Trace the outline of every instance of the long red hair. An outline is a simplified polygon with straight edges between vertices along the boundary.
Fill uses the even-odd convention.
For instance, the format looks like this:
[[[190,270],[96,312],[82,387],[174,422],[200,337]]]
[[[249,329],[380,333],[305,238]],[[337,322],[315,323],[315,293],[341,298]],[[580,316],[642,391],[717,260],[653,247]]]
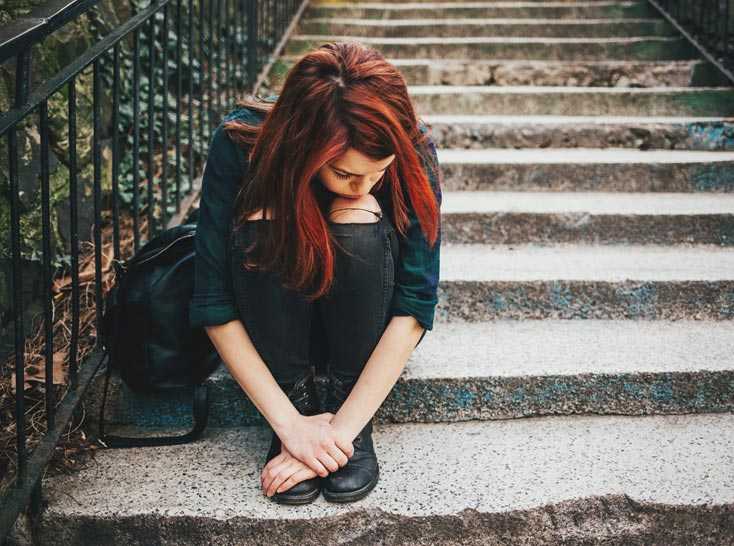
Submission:
[[[240,100],[237,105],[265,115],[260,125],[253,125],[237,120],[226,122],[224,127],[230,137],[246,150],[249,168],[234,206],[234,227],[239,227],[258,209],[270,208],[274,213],[266,229],[258,229],[257,252],[248,255],[247,262],[264,269],[278,271],[286,288],[313,292],[304,296],[311,300],[327,293],[333,281],[335,240],[328,229],[328,192],[316,175],[321,167],[352,148],[375,160],[381,160],[394,153],[396,157],[372,192],[390,199],[393,224],[403,238],[409,223],[406,199],[410,200],[426,240],[432,246],[437,242],[439,224],[439,207],[422,160],[440,182],[440,171],[428,146],[428,134],[421,131],[403,76],[379,51],[354,41],[326,43],[301,57],[288,73],[276,102],[268,102],[249,97]]]

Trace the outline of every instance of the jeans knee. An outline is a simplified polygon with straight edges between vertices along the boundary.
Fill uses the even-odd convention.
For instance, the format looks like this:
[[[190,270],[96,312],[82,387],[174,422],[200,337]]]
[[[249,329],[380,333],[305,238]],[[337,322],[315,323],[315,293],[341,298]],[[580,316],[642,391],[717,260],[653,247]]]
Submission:
[[[337,196],[332,202],[330,207],[329,216],[330,220],[335,223],[376,223],[382,215],[382,210],[378,201],[372,194],[368,194],[357,199],[353,199]]]

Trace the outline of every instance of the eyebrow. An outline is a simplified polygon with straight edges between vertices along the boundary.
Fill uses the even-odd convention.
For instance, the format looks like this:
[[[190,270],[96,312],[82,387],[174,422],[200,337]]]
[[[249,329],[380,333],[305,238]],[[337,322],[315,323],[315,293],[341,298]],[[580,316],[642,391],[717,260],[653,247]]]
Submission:
[[[358,174],[350,172],[335,166],[331,165],[329,166],[334,170],[338,171],[341,173],[354,176],[363,176]],[[381,171],[386,170],[394,160],[394,158],[386,167],[380,170]]]

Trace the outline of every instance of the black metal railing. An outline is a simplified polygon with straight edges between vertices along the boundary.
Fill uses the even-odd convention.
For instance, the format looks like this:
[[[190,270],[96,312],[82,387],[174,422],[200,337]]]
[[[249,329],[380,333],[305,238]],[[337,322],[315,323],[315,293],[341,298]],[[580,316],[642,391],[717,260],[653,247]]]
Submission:
[[[734,85],[734,0],[648,0],[656,9],[701,52],[702,56],[714,65]]]
[[[5,198],[9,201],[9,220],[2,230],[10,242],[2,263],[10,266],[8,328],[12,322],[14,356],[9,367],[15,369],[14,423],[17,451],[14,482],[0,496],[0,543],[4,541],[20,514],[29,506],[31,515],[37,515],[41,504],[41,477],[65,428],[69,425],[86,390],[105,358],[97,336],[102,320],[103,275],[112,271],[111,260],[122,260],[124,230],[133,233],[126,253],[138,251],[143,233],[147,240],[180,220],[197,193],[209,138],[220,117],[239,95],[255,93],[307,3],[303,0],[156,0],[129,3],[133,8],[125,21],[110,29],[65,67],[34,85],[32,54],[53,33],[83,16],[102,22],[106,19],[97,13],[101,0],[54,0],[0,29],[0,67],[8,64],[15,83],[9,109],[0,113],[0,150],[7,155]],[[42,243],[31,252],[41,257],[43,317],[32,317],[42,338],[46,429],[31,450],[26,433],[26,339],[28,335],[23,268],[31,259],[22,241],[21,221],[30,210],[18,191],[22,176],[30,176],[21,163],[28,160],[18,143],[27,141],[31,132],[40,138],[39,161],[40,209]],[[86,256],[93,265],[94,299],[85,291],[86,305],[95,307],[93,325],[85,332],[80,321],[81,308],[80,247],[80,205],[86,197],[79,187],[88,178],[93,190],[92,250]],[[59,259],[52,250],[51,155],[57,156],[56,175],[59,168],[68,193],[68,256]],[[68,295],[70,315],[62,333],[69,333],[68,384],[63,393],[54,380],[55,339],[59,331],[54,279],[70,277]],[[90,121],[91,143],[88,155],[79,148],[85,120]],[[84,91],[84,82],[91,82],[91,106]],[[111,241],[109,254],[104,251],[103,239]],[[109,190],[103,190],[103,179],[111,184]],[[88,161],[91,169],[83,170],[83,162]],[[4,366],[3,379],[10,382]],[[89,351],[81,355],[83,343]],[[131,221],[123,225],[123,216]]]

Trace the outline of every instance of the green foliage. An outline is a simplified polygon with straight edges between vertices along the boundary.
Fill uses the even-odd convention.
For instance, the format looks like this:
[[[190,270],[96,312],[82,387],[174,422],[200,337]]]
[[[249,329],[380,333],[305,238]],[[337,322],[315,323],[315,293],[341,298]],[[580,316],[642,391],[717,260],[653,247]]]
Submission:
[[[227,43],[236,51],[244,52],[244,32],[234,33],[226,16],[221,17],[222,27],[213,31],[214,41],[210,44],[208,20],[204,32],[203,51],[199,51],[199,0],[193,2],[192,52],[189,51],[188,0],[174,0],[168,6],[168,30],[163,40],[164,13],[160,9],[152,18],[152,24],[146,23],[140,27],[139,69],[139,161],[133,165],[133,135],[135,126],[133,112],[133,33],[128,34],[120,43],[119,100],[119,122],[115,128],[112,122],[112,93],[114,82],[113,49],[109,49],[101,60],[102,190],[106,195],[112,188],[111,137],[117,133],[119,146],[119,206],[132,212],[134,169],[138,170],[140,212],[146,212],[148,204],[149,153],[152,147],[154,160],[154,185],[153,207],[157,228],[161,229],[161,167],[163,151],[167,150],[167,219],[176,209],[176,128],[177,82],[179,71],[181,78],[181,139],[178,144],[181,154],[180,168],[181,194],[183,198],[195,173],[200,171],[216,112],[204,112],[203,135],[199,115],[199,98],[203,90],[209,88],[207,63],[221,59],[219,50]],[[33,50],[34,87],[52,77],[85,51],[149,5],[148,1],[130,0],[126,4],[103,2],[50,36]],[[20,207],[22,259],[39,259],[41,222],[40,181],[37,171],[39,162],[38,118],[35,114],[28,117],[19,131],[19,165],[23,179],[21,186],[27,188]],[[50,173],[52,181],[51,204],[54,263],[68,262],[59,236],[57,207],[69,201],[69,182],[68,88],[66,84],[48,98],[49,138],[53,164]],[[90,203],[93,174],[93,106],[92,67],[88,66],[76,76],[77,110],[77,160],[80,200]],[[0,243],[0,256],[9,257],[10,208],[7,157],[0,158],[0,231],[6,235]],[[0,68],[0,101],[9,109],[12,95],[12,67]],[[181,43],[178,57],[176,15],[179,4],[181,9]],[[193,120],[188,119],[189,88],[193,90]],[[153,73],[152,86],[150,76],[150,37],[153,36]],[[152,91],[152,141],[149,137],[149,99]],[[163,146],[164,106],[167,123],[167,147]],[[162,64],[164,50],[168,56],[166,80]],[[189,147],[193,148],[193,172],[189,172]],[[244,65],[237,83],[243,88]],[[224,88],[211,82],[215,92]],[[190,122],[192,126],[192,143],[188,137]],[[89,233],[82,229],[79,237],[88,237]],[[103,195],[103,203],[110,202]]]

